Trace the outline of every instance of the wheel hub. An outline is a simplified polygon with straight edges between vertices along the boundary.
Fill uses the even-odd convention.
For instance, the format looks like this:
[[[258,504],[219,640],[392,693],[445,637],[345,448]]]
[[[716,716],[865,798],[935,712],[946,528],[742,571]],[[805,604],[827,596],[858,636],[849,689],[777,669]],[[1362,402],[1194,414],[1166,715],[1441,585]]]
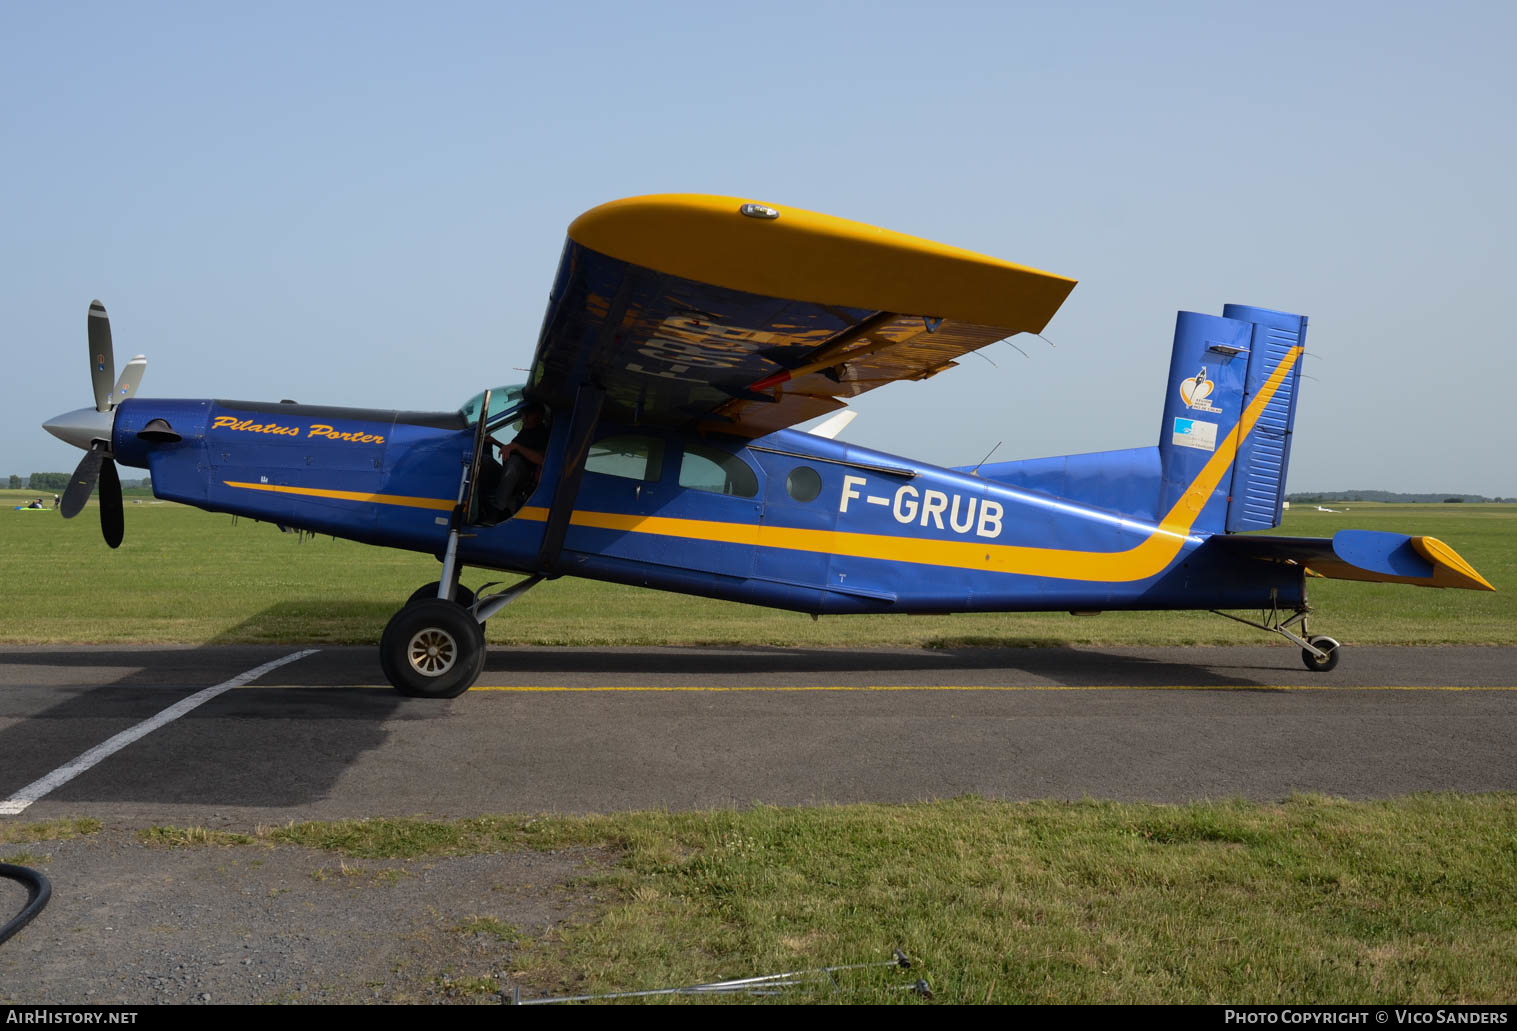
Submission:
[[[412,667],[418,674],[433,678],[441,676],[451,670],[457,661],[459,652],[458,644],[450,633],[440,628],[430,627],[418,631],[412,636],[407,649],[407,656]]]

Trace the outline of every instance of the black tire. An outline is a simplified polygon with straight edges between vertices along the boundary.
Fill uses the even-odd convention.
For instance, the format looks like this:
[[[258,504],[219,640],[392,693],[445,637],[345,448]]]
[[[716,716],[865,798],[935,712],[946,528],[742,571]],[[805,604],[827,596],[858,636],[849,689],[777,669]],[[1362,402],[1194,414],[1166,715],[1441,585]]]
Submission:
[[[407,607],[420,601],[430,599],[437,599],[440,581],[436,581],[417,589],[407,600],[405,604]],[[475,595],[473,591],[460,583],[456,589],[453,601],[466,608],[472,606],[475,600]]]
[[[1322,659],[1317,658],[1311,651],[1302,648],[1302,658],[1307,669],[1316,672],[1328,672],[1334,669],[1338,665],[1341,649],[1339,642],[1332,638],[1324,636],[1316,636],[1308,639],[1310,644],[1326,653],[1326,658]]]
[[[483,629],[468,610],[455,603],[432,597],[407,606],[394,615],[385,628],[380,644],[380,663],[386,677],[399,693],[408,697],[453,698],[467,690],[482,672],[486,656]]]

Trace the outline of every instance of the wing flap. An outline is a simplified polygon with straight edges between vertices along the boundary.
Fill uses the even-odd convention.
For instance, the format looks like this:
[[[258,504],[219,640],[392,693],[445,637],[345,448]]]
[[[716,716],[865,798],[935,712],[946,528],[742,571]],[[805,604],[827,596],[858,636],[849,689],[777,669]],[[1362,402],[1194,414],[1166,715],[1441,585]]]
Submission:
[[[831,362],[824,370],[795,377],[786,383],[786,390],[820,396],[854,396],[874,387],[897,381],[924,379],[954,366],[958,358],[1005,338],[1008,334],[1001,328],[946,321],[940,323],[914,316],[893,318],[867,336],[866,342],[824,359]]]

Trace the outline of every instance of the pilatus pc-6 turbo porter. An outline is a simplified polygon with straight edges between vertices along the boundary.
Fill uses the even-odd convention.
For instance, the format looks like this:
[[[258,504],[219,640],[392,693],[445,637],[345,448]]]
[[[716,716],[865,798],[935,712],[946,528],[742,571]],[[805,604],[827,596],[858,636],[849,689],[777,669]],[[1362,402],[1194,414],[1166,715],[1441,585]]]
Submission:
[[[1337,641],[1307,633],[1307,575],[1488,590],[1492,587],[1448,546],[1432,538],[1348,529],[1324,540],[1239,534],[1279,525],[1307,323],[1303,316],[1241,305],[1178,315],[1157,446],[961,468],[936,467],[792,427],[845,408],[848,399],[889,382],[924,379],[950,369],[962,355],[1018,333],[1040,333],[1075,285],[1069,278],[826,215],[711,195],[662,195],[615,201],[585,213],[570,226],[527,384],[484,391],[453,412],[387,411],[266,402],[135,398],[143,360],[135,359],[115,383],[108,319],[97,301],[87,320],[96,405],[49,421],[47,430],[87,451],[62,502],[65,516],[77,515],[98,480],[103,534],[114,548],[124,529],[116,462],[149,469],[156,497],[299,529],[438,556],[440,581],[420,588],[383,629],[379,658],[389,681],[404,695],[451,698],[468,688],[484,668],[484,623],[542,579],[571,575],[821,614],[1250,609],[1268,613],[1257,625],[1298,645],[1308,670],[1329,671],[1340,661]],[[510,588],[477,596],[459,582],[464,566],[523,574]]]

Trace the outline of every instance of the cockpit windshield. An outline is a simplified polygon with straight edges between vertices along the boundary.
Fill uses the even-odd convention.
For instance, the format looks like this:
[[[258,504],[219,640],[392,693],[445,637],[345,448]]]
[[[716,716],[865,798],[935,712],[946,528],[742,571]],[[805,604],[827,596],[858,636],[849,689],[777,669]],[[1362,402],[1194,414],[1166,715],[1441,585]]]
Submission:
[[[524,401],[525,384],[516,384],[495,387],[489,391],[490,397],[487,427],[493,427],[507,420]],[[468,399],[459,410],[469,425],[474,425],[479,416],[481,407],[486,392],[481,392]]]

